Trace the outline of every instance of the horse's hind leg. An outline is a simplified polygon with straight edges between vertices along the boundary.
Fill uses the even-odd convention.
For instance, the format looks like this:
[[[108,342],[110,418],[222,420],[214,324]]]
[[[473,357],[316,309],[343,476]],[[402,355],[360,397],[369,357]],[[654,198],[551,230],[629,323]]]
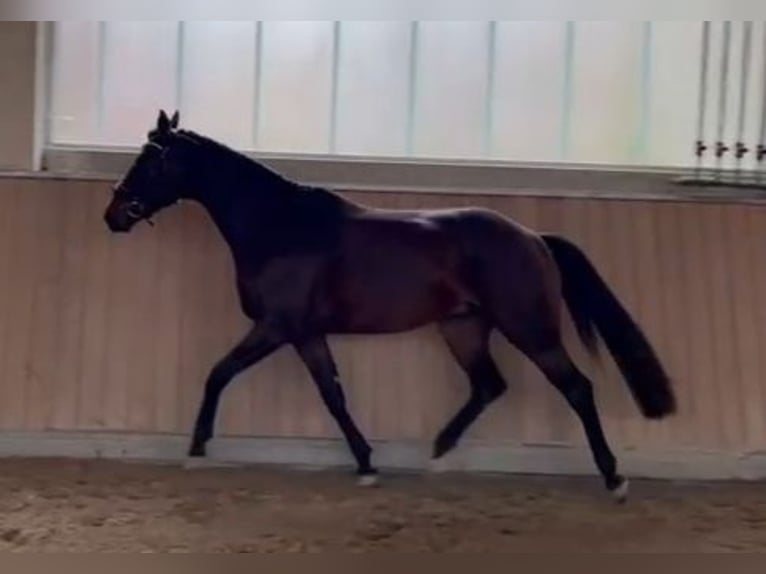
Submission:
[[[489,352],[489,336],[491,327],[483,318],[475,314],[450,318],[440,323],[440,330],[452,354],[468,376],[472,388],[468,400],[446,425],[434,441],[433,458],[438,459],[455,447],[464,432],[480,415],[488,405],[503,394],[507,386]]]
[[[627,494],[627,481],[617,473],[617,463],[605,437],[595,402],[592,383],[576,366],[562,343],[559,309],[555,299],[546,295],[542,288],[537,295],[530,298],[521,309],[515,300],[506,300],[495,307],[495,317],[499,328],[506,338],[532,361],[563,396],[581,421],[596,465],[604,480],[607,488],[620,501],[624,501]]]
[[[563,396],[581,421],[595,462],[609,490],[621,501],[626,497],[627,482],[618,474],[615,458],[606,440],[595,402],[591,381],[574,364],[562,343],[561,318],[562,294],[556,264],[540,241],[521,241],[517,235],[504,245],[508,254],[504,255],[492,245],[483,245],[480,251],[483,255],[479,274],[483,306],[492,322],[508,341],[529,358]]]
[[[607,488],[622,503],[627,495],[628,485],[627,480],[617,473],[617,465],[616,460],[607,442],[596,406],[591,382],[574,364],[563,345],[560,342],[544,351],[527,352],[528,356],[541,370],[564,397],[582,422],[596,465],[603,477]]]
[[[497,313],[498,327],[508,340],[530,359],[563,396],[581,421],[596,465],[605,482],[606,488],[622,503],[627,495],[627,481],[617,473],[617,464],[605,436],[595,402],[592,383],[576,366],[562,343],[559,322],[558,307],[542,295],[542,290],[535,303],[527,306],[523,310],[515,309],[516,313]]]

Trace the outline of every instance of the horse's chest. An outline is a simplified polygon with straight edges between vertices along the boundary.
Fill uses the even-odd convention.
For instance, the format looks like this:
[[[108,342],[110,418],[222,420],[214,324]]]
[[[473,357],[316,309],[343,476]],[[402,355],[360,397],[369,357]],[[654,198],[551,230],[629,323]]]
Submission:
[[[290,260],[276,263],[256,272],[249,272],[245,269],[238,273],[237,286],[243,311],[252,319],[260,319],[267,315],[281,315],[300,314],[308,303],[316,280],[318,264],[310,259]]]

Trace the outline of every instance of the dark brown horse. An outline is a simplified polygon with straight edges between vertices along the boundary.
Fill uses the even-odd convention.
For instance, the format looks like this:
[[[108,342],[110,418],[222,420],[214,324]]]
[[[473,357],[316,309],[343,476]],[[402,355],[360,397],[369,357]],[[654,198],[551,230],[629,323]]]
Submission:
[[[326,337],[331,334],[400,332],[435,321],[470,383],[470,397],[434,440],[433,457],[437,459],[452,449],[469,426],[507,387],[489,351],[488,338],[494,328],[528,357],[560,392],[581,419],[596,464],[609,490],[624,500],[628,482],[618,474],[616,461],[606,441],[595,405],[591,382],[576,367],[561,342],[561,302],[566,301],[581,339],[595,353],[598,333],[616,361],[645,417],[658,419],[675,411],[675,399],[669,380],[644,335],[577,246],[558,236],[537,234],[494,212],[482,209],[458,209],[434,211],[389,211],[363,207],[326,190],[293,183],[249,158],[198,134],[178,128],[178,112],[170,119],[163,111],[136,161],[116,187],[104,220],[113,232],[128,232],[134,225],[182,199],[196,200],[208,211],[232,252],[242,310],[255,324],[246,336],[214,366],[207,380],[190,447],[189,456],[204,456],[206,443],[211,439],[220,394],[235,376],[284,345],[292,344],[310,372],[325,404],[339,426],[356,461],[361,480],[373,482],[376,472],[370,461],[371,449],[349,413]]]

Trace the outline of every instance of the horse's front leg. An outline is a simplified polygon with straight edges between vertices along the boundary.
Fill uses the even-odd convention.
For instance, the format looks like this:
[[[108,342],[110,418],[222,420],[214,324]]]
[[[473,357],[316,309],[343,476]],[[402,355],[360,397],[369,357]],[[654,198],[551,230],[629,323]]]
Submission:
[[[188,454],[192,457],[203,457],[206,453],[206,444],[212,438],[216,415],[221,395],[226,386],[241,372],[268,356],[282,346],[284,339],[276,330],[265,324],[253,327],[249,333],[224,357],[216,364],[209,374],[205,387],[203,399],[198,412],[191,445]]]
[[[296,349],[312,376],[317,386],[324,403],[340,428],[356,461],[360,485],[369,486],[377,484],[377,472],[370,462],[371,453],[372,449],[356,425],[346,407],[345,396],[339,380],[337,369],[325,337],[318,337],[295,344]]]

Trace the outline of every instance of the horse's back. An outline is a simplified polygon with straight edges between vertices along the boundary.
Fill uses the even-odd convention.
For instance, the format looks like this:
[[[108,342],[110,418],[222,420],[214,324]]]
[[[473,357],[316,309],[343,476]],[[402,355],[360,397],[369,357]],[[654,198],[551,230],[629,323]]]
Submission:
[[[506,276],[505,268],[518,271],[528,265],[526,255],[514,255],[515,247],[521,253],[530,253],[529,244],[536,242],[532,233],[499,213],[479,208],[432,210],[375,210],[356,214],[344,224],[339,247],[325,271],[322,291],[335,329],[357,331],[394,331],[412,327],[452,314],[480,302],[483,283],[493,280],[491,275]]]
[[[522,262],[530,255],[536,257],[544,246],[539,234],[516,221],[494,210],[477,207],[447,209],[399,210],[372,210],[358,213],[351,219],[342,235],[343,248],[347,256],[356,256],[370,264],[387,266],[392,263],[406,269],[408,263],[419,263],[427,267],[439,267],[438,271],[458,274],[475,259],[485,260],[514,258]]]
[[[460,233],[479,234],[489,234],[498,233],[514,235],[534,236],[538,234],[514,219],[489,208],[471,206],[465,207],[430,209],[385,209],[363,210],[354,214],[352,219],[357,225],[371,229],[406,231],[411,228],[414,232],[417,228],[437,231],[448,234]]]

